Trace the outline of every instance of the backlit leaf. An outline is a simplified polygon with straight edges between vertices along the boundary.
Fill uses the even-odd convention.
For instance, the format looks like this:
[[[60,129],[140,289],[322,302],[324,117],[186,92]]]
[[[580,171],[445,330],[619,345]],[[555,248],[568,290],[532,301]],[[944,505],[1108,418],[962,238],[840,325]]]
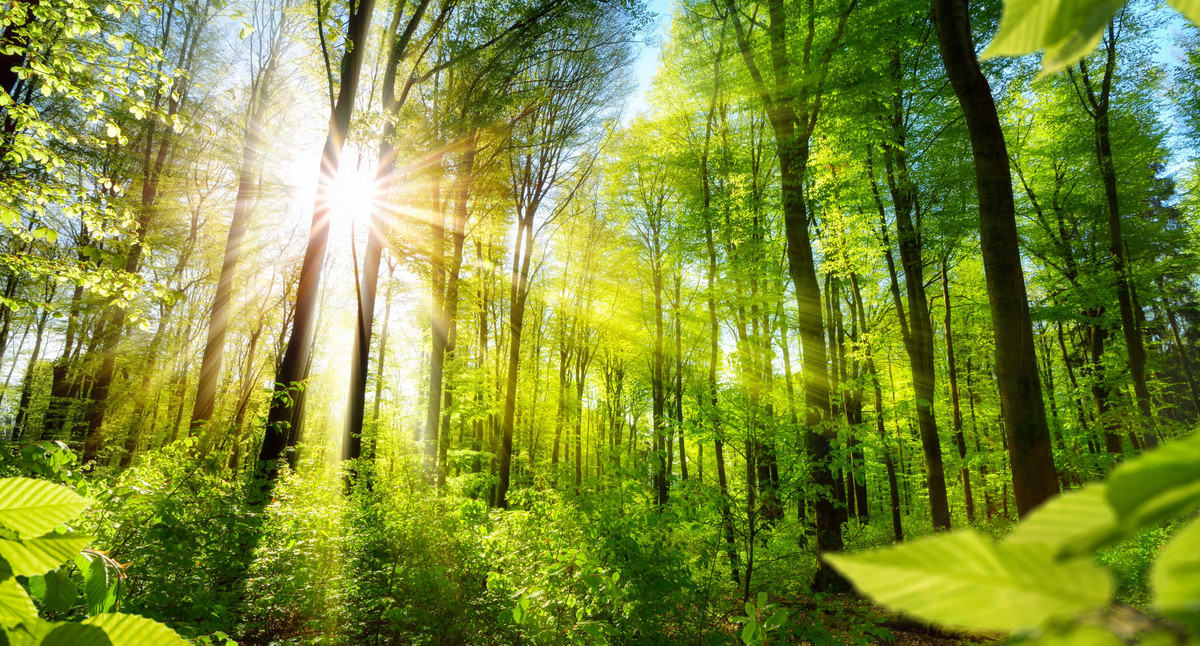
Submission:
[[[1101,484],[1090,484],[1082,489],[1057,496],[1038,508],[1027,518],[1023,520],[1004,542],[1010,544],[1042,544],[1048,546],[1055,556],[1075,556],[1087,553],[1116,537],[1116,515],[1107,500],[1106,487]]]
[[[1052,73],[1077,62],[1093,50],[1102,36],[1104,28],[1127,0],[1006,0],[999,30],[983,53],[982,58],[1001,56],[1019,56],[1041,51],[1046,52],[1043,61],[1044,73]]]
[[[1056,563],[1045,546],[1036,543],[1000,545],[973,531],[962,531],[854,555],[826,554],[823,558],[849,579],[859,590],[881,604],[927,621],[973,629],[1007,631],[1038,625],[1049,619],[1069,616],[1103,607],[1111,597],[1111,584],[1105,571],[1085,560]]]
[[[1200,0],[1170,0],[1170,4],[1195,24],[1200,24]]]
[[[147,618],[136,615],[117,613],[108,613],[89,618],[80,623],[64,623],[59,625],[41,642],[41,646],[187,646],[188,642],[167,626]]]
[[[0,581],[0,628],[9,629],[26,620],[37,615],[36,609],[32,601],[13,575],[7,577]]]
[[[79,534],[51,534],[43,537],[18,541],[10,540],[0,540],[0,555],[16,575],[29,576],[43,574],[70,560],[93,541],[92,537]]]
[[[0,479],[0,524],[24,537],[38,537],[74,518],[87,508],[89,501],[66,487],[43,480],[16,477]]]
[[[1106,488],[1108,501],[1115,511],[1119,522],[1130,532],[1161,522],[1200,505],[1200,434],[1149,452],[1122,465],[1113,471]]]

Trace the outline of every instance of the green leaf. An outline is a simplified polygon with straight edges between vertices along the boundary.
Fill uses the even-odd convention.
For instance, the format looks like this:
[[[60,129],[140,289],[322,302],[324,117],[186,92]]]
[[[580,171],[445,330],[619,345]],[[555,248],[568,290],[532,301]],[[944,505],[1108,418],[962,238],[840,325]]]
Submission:
[[[88,506],[89,501],[63,486],[46,481],[18,477],[0,479],[0,525],[27,537],[40,536],[76,517]]]
[[[781,608],[781,609],[775,611],[765,622],[765,629],[768,631],[773,631],[784,625],[786,622],[789,614],[787,610]]]
[[[1200,25],[1200,0],[1170,0],[1171,5],[1191,21],[1196,24]]]
[[[744,644],[749,645],[758,642],[759,628],[756,622],[750,621],[745,626],[741,634],[741,639]]]
[[[8,646],[40,646],[43,642],[43,638],[55,628],[56,624],[33,617],[5,633],[0,632],[7,640]],[[0,638],[0,646],[5,644],[4,640]]]
[[[1200,504],[1200,434],[1148,452],[1114,470],[1108,481],[1107,498],[1124,530],[1131,533],[1169,519]]]
[[[519,625],[525,623],[528,616],[528,609],[530,605],[530,600],[527,598],[521,598],[513,609],[512,613],[514,622]]]
[[[93,541],[93,537],[77,534],[50,534],[43,537],[18,541],[0,539],[0,558],[7,562],[13,573],[20,576],[31,576],[43,574],[70,560]]]
[[[1105,571],[1087,561],[1055,562],[1046,547],[1038,543],[998,545],[980,534],[970,530],[936,536],[884,549],[852,555],[825,554],[823,558],[844,575],[862,592],[881,604],[927,621],[971,629],[1009,631],[1038,625],[1051,618],[1071,616],[1105,606],[1111,598],[1111,584]]]
[[[32,601],[12,574],[0,581],[0,628],[10,629],[21,623],[37,616],[36,608]]]
[[[91,561],[87,569],[83,571],[84,585],[84,596],[88,609],[88,614],[94,616],[111,611],[115,604],[115,581],[110,584],[108,568],[103,558],[95,557]]]
[[[1200,520],[1194,520],[1173,537],[1162,550],[1152,570],[1150,578],[1154,596],[1153,600],[1156,607],[1165,613],[1177,617],[1195,628],[1200,630]]]
[[[48,609],[54,612],[65,612],[79,603],[79,592],[73,581],[65,575],[61,567],[43,575],[29,577],[29,587],[32,596]]]
[[[150,619],[136,615],[116,613],[111,613],[89,618],[80,623],[61,623],[43,639],[40,646],[187,646],[188,642],[167,626]]]
[[[1089,484],[1082,489],[1057,496],[1038,508],[1018,525],[1014,531],[1004,539],[1006,544],[1043,544],[1057,557],[1068,557],[1086,554],[1118,537],[1116,515],[1107,500],[1106,487],[1102,484]]]
[[[1052,73],[1077,62],[1093,50],[1102,36],[1105,27],[1127,0],[1006,0],[999,30],[982,55],[983,59],[1000,56],[1020,56],[1044,50],[1043,74]]]

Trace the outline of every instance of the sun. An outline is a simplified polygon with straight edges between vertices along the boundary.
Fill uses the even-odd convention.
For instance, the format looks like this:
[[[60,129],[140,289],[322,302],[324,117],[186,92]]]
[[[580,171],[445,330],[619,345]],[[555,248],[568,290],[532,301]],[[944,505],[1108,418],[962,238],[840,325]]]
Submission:
[[[374,168],[367,164],[347,165],[341,167],[335,179],[330,202],[330,216],[332,220],[346,223],[365,222],[369,220],[373,204],[377,198],[377,191]]]

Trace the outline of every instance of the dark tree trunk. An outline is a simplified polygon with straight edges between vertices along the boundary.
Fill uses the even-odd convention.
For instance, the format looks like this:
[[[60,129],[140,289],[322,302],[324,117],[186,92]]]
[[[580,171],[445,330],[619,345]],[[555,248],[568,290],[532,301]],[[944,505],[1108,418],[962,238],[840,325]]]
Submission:
[[[320,162],[320,174],[309,237],[301,267],[290,335],[276,375],[274,392],[270,405],[265,434],[259,456],[258,475],[272,482],[278,473],[277,461],[281,458],[290,435],[300,435],[299,418],[295,419],[297,428],[287,428],[293,421],[296,406],[291,396],[294,387],[306,380],[311,356],[318,291],[329,235],[330,199],[353,109],[375,0],[361,0],[355,7],[352,3],[346,39],[346,46],[340,69],[340,84],[336,102],[332,107],[327,137]]]
[[[1116,37],[1114,27],[1110,21],[1104,43],[1105,65],[1098,93],[1094,87],[1085,61],[1078,64],[1084,90],[1078,94],[1084,108],[1093,119],[1095,149],[1099,171],[1104,188],[1109,239],[1109,253],[1114,273],[1122,330],[1126,346],[1129,370],[1139,410],[1148,430],[1143,436],[1147,447],[1157,446],[1151,399],[1145,375],[1146,356],[1139,323],[1131,288],[1129,271],[1126,266],[1126,253],[1122,230],[1117,181],[1112,148],[1110,126],[1110,98],[1116,63]],[[1072,72],[1072,83],[1076,81]]]
[[[356,287],[358,304],[352,349],[346,423],[343,433],[342,457],[345,461],[362,457],[362,436],[365,413],[365,394],[369,368],[369,352],[382,251],[390,228],[390,221],[383,200],[373,195],[370,223],[361,276]],[[429,0],[421,0],[415,7],[404,32],[398,30],[404,3],[396,9],[386,33],[391,40],[381,91],[385,123],[379,146],[379,154],[374,189],[378,192],[386,192],[395,172],[396,116],[405,99],[410,82],[399,97],[396,92],[396,81],[399,68],[407,54],[412,37],[425,12]],[[381,384],[376,385],[375,418],[378,419],[378,407]],[[387,331],[386,326],[379,356],[382,363]],[[389,261],[389,277],[394,268]],[[382,376],[381,368],[376,372]]]
[[[1059,491],[1038,375],[1031,322],[1021,263],[1008,154],[990,87],[979,66],[972,37],[967,0],[932,0],[933,16],[943,62],[965,116],[973,153],[979,204],[980,240],[994,332],[997,376],[1013,473],[1013,485],[1019,514],[1024,516]]]
[[[508,508],[507,494],[510,486],[516,395],[519,371],[520,347],[529,282],[529,273],[533,242],[533,216],[536,212],[537,204],[526,205],[524,214],[519,214],[516,245],[514,246],[510,297],[511,308],[509,352],[504,407],[501,430],[501,445],[499,465],[499,477],[496,494],[496,505],[501,508]]]

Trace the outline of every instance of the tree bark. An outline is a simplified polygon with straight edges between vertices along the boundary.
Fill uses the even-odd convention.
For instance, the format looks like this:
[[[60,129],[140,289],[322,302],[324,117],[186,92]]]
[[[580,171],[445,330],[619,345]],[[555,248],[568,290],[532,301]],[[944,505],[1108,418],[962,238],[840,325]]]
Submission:
[[[332,107],[327,136],[320,161],[320,172],[309,237],[301,267],[290,335],[277,373],[257,469],[258,475],[270,483],[278,474],[278,463],[290,434],[299,435],[301,419],[295,419],[296,428],[285,428],[292,423],[295,406],[292,396],[294,387],[307,379],[307,371],[311,355],[318,291],[328,242],[331,200],[341,155],[353,110],[375,0],[361,0],[355,7],[352,1],[345,48],[340,69],[340,83],[336,102]],[[262,493],[271,485],[265,484]]]
[[[1008,154],[990,87],[979,66],[972,37],[967,0],[932,0],[932,11],[941,54],[950,81],[964,114],[973,152],[979,205],[980,240],[994,332],[997,378],[1007,434],[1018,513],[1023,517],[1059,491],[1037,368],[1031,322],[1021,263]]]

